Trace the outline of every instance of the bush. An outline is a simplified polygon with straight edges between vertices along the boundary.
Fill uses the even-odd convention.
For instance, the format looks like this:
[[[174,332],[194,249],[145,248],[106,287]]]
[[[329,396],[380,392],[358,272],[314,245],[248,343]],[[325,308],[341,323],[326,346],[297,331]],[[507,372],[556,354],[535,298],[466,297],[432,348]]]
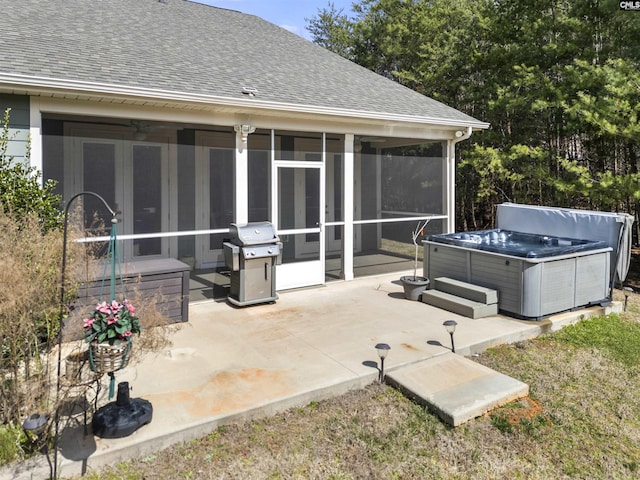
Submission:
[[[60,227],[62,223],[61,200],[60,196],[53,193],[56,182],[48,181],[41,187],[39,180],[42,174],[27,164],[17,161],[7,154],[8,146],[11,139],[9,132],[9,121],[10,109],[6,109],[4,113],[2,128],[0,132],[0,210],[19,221],[29,213],[35,214],[38,218],[42,228],[46,231]],[[27,148],[27,160],[29,157],[29,148]]]
[[[48,182],[43,188],[39,183],[39,176],[34,169],[8,155],[9,133],[9,109],[4,114],[0,137],[0,246],[0,329],[0,462],[9,460],[17,455],[13,448],[20,450],[20,442],[14,432],[22,429],[11,425],[20,425],[25,414],[48,409],[51,392],[48,353],[58,334],[60,304],[59,297],[62,240],[60,198],[52,193],[54,185]]]
[[[55,379],[57,365],[53,353],[59,340],[61,316],[66,317],[77,292],[77,282],[87,277],[94,256],[92,247],[74,242],[71,237],[77,237],[76,228],[72,228],[67,242],[65,296],[62,306],[60,297],[63,238],[62,223],[64,219],[59,196],[53,194],[54,183],[39,184],[39,174],[32,168],[7,155],[9,136],[9,110],[6,110],[0,136],[0,246],[0,366],[0,464],[6,463],[38,450],[37,444],[25,440],[20,426],[24,418],[31,413],[51,413],[64,404],[71,386],[59,386],[56,392]],[[150,328],[165,324],[166,320],[156,308],[157,301],[147,301],[146,305],[140,305],[139,314],[144,316],[143,325],[147,333],[137,346],[140,351],[158,350],[168,343],[167,330]],[[81,225],[81,215],[74,212],[69,224]],[[135,287],[129,298],[137,301]]]
[[[47,393],[39,380],[47,377],[46,360],[43,355],[49,342],[56,338],[58,332],[59,302],[59,268],[62,244],[62,233],[57,230],[42,233],[40,220],[35,214],[27,214],[20,222],[0,211],[0,243],[3,247],[0,251],[0,284],[4,286],[0,291],[0,333],[2,352],[0,394],[0,421],[19,423],[21,414],[35,411],[45,398]]]

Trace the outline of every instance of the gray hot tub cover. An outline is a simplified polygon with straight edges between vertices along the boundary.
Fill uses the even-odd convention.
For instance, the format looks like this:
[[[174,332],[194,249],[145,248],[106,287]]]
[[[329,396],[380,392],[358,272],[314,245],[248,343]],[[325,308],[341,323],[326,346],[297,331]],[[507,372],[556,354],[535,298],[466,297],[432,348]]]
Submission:
[[[633,216],[623,213],[614,213],[552,207],[548,207],[510,203],[504,203],[497,206],[496,228],[536,234],[580,239],[604,241],[612,248],[611,264],[615,266],[615,275],[621,283],[625,280],[630,266]],[[615,278],[612,274],[611,287],[615,282]]]

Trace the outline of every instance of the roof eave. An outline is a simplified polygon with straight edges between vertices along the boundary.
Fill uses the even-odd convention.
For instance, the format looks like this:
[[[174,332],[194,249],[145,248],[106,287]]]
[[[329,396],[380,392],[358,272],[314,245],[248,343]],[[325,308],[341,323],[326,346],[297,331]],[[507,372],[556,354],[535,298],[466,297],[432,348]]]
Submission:
[[[301,104],[266,101],[253,97],[235,98],[159,89],[150,89],[140,87],[44,77],[28,76],[0,72],[0,86],[5,85],[15,89],[36,90],[42,93],[60,93],[64,92],[81,95],[98,95],[136,99],[146,99],[158,101],[170,101],[196,104],[215,105],[232,108],[249,108],[262,110],[343,117],[394,122],[421,124],[445,127],[470,127],[475,130],[488,129],[490,124],[473,119],[467,120],[441,118],[344,109]]]

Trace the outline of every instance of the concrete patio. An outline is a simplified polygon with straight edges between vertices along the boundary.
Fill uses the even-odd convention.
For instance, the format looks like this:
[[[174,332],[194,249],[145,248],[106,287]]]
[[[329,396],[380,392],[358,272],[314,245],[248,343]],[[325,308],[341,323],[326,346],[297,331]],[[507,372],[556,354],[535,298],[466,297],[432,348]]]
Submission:
[[[328,398],[376,381],[378,377],[378,359],[374,345],[382,341],[392,347],[385,363],[385,371],[390,372],[449,353],[450,337],[441,323],[452,318],[458,323],[455,338],[457,355],[469,356],[499,344],[524,340],[555,330],[586,317],[620,310],[620,304],[614,303],[606,308],[595,307],[557,315],[539,322],[521,321],[501,315],[471,320],[419,302],[405,300],[398,280],[400,273],[345,282],[332,282],[323,287],[284,292],[276,303],[236,309],[225,302],[206,301],[190,305],[190,320],[174,335],[171,347],[117,373],[116,382],[128,381],[132,387],[131,398],[144,398],[153,404],[153,421],[128,437],[107,440],[84,434],[82,420],[75,418],[62,432],[58,457],[60,476],[67,477],[133,457],[144,456],[175,443],[197,438],[224,424],[270,415],[289,408]],[[1,479],[49,478],[50,469],[45,457],[0,471]],[[104,387],[98,405],[107,403]]]

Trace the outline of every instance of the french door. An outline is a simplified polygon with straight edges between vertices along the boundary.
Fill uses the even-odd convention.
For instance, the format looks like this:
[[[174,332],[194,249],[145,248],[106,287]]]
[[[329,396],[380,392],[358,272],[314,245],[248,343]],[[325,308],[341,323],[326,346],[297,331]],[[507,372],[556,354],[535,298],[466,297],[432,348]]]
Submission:
[[[213,132],[196,132],[196,230],[213,230],[210,234],[196,236],[196,268],[208,268],[219,265],[224,264],[224,257],[222,247],[223,240],[227,235],[230,223],[234,222],[235,200],[235,157],[234,136],[229,134]]]
[[[72,124],[65,127],[65,147],[70,149],[71,166],[65,168],[64,189],[65,198],[71,198],[74,194],[84,191],[96,193],[104,198],[111,208],[119,212],[118,218],[121,225],[118,230],[120,235],[124,233],[142,236],[149,234],[150,238],[133,238],[123,241],[122,256],[124,260],[143,258],[168,257],[169,253],[169,239],[153,235],[169,230],[170,207],[169,196],[169,146],[174,142],[166,135],[145,135],[143,139],[135,139],[130,128],[122,127],[100,127],[78,124]],[[100,201],[92,196],[84,196],[81,200],[83,207],[85,227],[99,234],[108,231],[110,216]]]

